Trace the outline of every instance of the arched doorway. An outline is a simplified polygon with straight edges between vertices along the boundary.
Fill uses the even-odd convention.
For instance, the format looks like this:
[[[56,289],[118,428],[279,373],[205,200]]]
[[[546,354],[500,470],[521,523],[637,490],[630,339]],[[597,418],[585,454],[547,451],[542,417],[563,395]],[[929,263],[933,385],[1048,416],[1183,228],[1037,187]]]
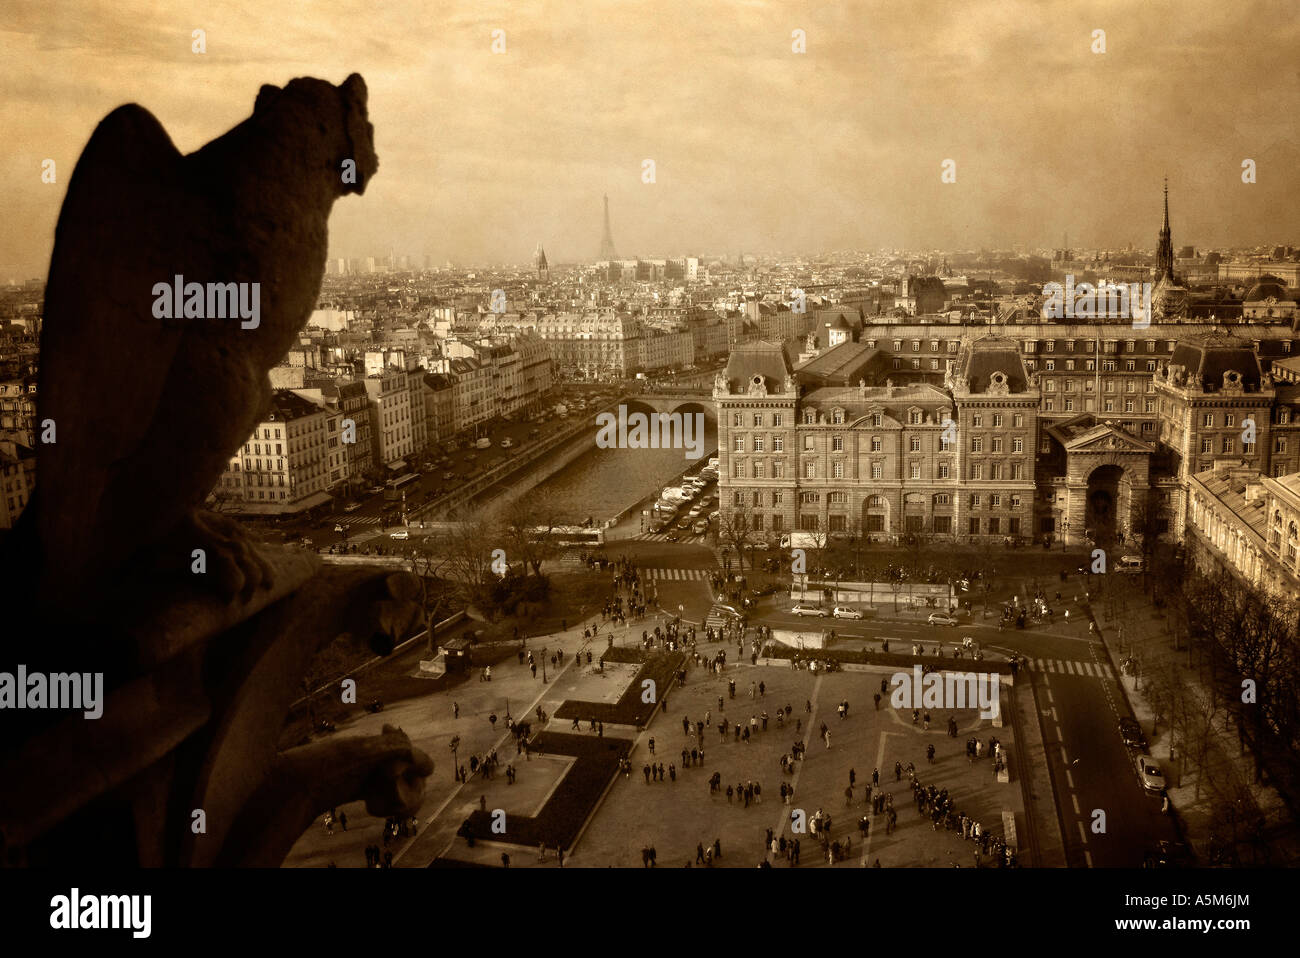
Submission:
[[[864,500],[862,510],[862,531],[868,540],[873,541],[889,534],[891,530],[889,502],[885,496],[877,494],[871,494]]]
[[[1127,523],[1124,519],[1124,512],[1128,502],[1128,490],[1124,478],[1124,471],[1120,466],[1106,465],[1096,469],[1089,476],[1086,495],[1085,524],[1087,534],[1095,544],[1105,546],[1115,542],[1127,531]]]

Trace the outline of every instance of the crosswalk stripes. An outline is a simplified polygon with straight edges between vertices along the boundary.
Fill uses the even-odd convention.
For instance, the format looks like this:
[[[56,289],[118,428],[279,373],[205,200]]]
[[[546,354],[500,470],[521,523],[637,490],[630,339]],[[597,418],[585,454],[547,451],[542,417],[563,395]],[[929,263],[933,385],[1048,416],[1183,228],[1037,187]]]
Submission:
[[[663,532],[659,533],[641,533],[630,537],[634,541],[641,541],[664,542],[668,541],[668,533]],[[692,533],[684,532],[678,532],[679,537],[676,541],[680,543],[688,543],[696,539],[703,541],[704,536],[698,536]]]
[[[692,581],[707,581],[713,573],[709,570],[691,569],[678,569],[650,568],[641,570],[643,577],[663,580]]]
[[[1058,674],[1084,676],[1114,680],[1115,676],[1113,671],[1109,665],[1070,660],[1043,659],[1037,658],[1032,660],[1034,667],[1037,671],[1053,674]]]
[[[719,629],[732,618],[723,612],[721,605],[713,604],[706,618],[705,624],[705,628]]]

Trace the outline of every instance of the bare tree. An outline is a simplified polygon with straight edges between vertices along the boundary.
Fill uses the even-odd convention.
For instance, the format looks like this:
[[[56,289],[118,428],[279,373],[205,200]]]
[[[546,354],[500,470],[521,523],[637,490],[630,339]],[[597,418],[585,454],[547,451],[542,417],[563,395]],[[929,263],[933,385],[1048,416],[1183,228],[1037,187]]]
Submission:
[[[1130,535],[1144,556],[1151,556],[1155,551],[1159,540],[1161,520],[1165,517],[1162,501],[1154,490],[1146,494],[1148,496],[1133,504],[1130,515]]]
[[[744,568],[746,547],[749,543],[753,531],[750,515],[737,506],[722,512],[719,521],[718,539],[735,552],[738,571],[743,572]]]
[[[423,538],[416,541],[412,554],[412,571],[420,578],[423,592],[422,598],[426,621],[427,651],[431,654],[435,651],[434,628],[439,619],[438,617],[454,597],[456,589],[439,577],[448,564],[448,555],[437,539]]]
[[[558,503],[553,496],[542,494],[515,498],[502,508],[495,518],[504,540],[510,545],[510,555],[523,565],[525,577],[530,573],[540,577],[543,563],[561,552],[553,531],[564,524]]]
[[[447,571],[458,586],[466,601],[473,604],[484,604],[494,575],[492,554],[494,542],[501,541],[490,521],[481,511],[467,511],[447,526],[441,542]]]

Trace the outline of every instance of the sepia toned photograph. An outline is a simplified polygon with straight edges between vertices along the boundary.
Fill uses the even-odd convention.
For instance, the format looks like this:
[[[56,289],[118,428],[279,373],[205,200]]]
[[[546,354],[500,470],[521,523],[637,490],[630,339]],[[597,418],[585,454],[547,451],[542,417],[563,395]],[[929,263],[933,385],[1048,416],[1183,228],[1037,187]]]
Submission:
[[[540,879],[478,871],[634,869],[655,887],[663,869],[780,870],[797,891],[841,887],[830,872],[875,868],[839,893],[856,896],[880,881],[1051,898],[1054,888],[1092,889],[1093,931],[1248,932],[1262,903],[1231,882],[1300,864],[1300,157],[1295,12],[1285,2],[614,0],[12,2],[0,10],[4,195],[0,283],[0,858],[11,877],[44,874],[54,884],[15,925],[155,939],[172,876],[271,870],[269,889],[393,889],[345,870],[459,869],[399,892],[422,897],[477,881],[512,896]]]

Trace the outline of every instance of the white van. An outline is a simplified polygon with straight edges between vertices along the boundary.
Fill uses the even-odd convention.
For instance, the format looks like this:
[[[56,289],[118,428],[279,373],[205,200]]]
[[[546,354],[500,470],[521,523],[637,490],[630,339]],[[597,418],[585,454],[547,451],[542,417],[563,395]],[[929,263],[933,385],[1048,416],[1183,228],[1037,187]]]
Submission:
[[[1143,560],[1141,556],[1125,555],[1118,562],[1117,569],[1119,572],[1132,573],[1138,573],[1142,571],[1143,567]]]

